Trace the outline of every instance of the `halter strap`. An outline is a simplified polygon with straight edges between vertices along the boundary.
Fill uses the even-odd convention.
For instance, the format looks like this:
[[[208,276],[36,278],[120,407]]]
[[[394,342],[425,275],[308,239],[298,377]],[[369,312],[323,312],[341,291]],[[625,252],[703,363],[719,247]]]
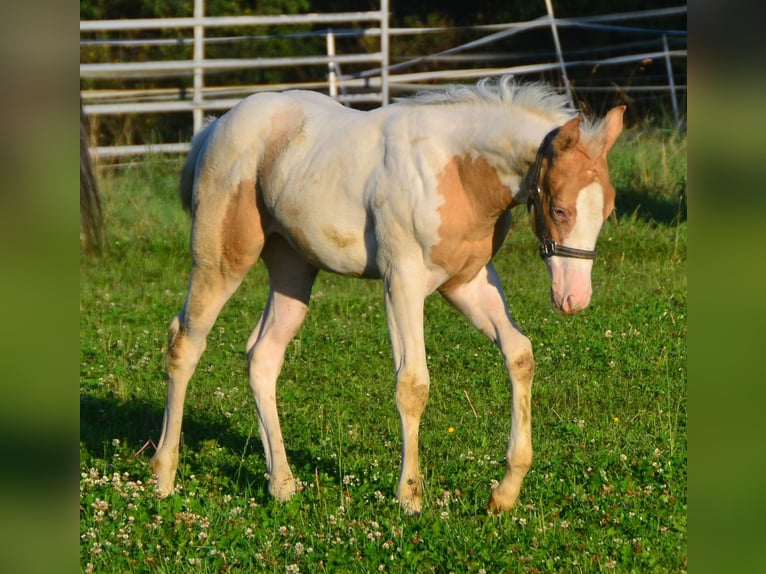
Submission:
[[[536,159],[533,169],[530,173],[531,183],[528,195],[527,207],[529,212],[534,206],[535,218],[535,231],[538,236],[539,244],[539,254],[544,259],[556,256],[592,260],[596,258],[596,250],[586,250],[574,248],[558,244],[552,237],[543,213],[542,190],[539,183],[542,167],[542,162],[553,140],[558,133],[559,128],[555,128],[545,136],[537,151]]]

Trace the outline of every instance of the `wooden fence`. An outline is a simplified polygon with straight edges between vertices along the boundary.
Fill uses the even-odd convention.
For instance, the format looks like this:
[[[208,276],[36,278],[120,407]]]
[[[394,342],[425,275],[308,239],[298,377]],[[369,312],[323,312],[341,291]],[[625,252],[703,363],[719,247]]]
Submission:
[[[296,15],[209,17],[204,15],[204,0],[195,0],[194,16],[181,18],[80,21],[80,47],[106,46],[116,50],[139,46],[192,46],[192,59],[151,61],[80,62],[80,78],[92,86],[81,91],[85,113],[90,116],[191,113],[195,132],[202,126],[204,113],[225,111],[246,96],[259,91],[275,91],[300,88],[323,91],[346,105],[387,105],[391,95],[432,88],[440,83],[511,73],[521,76],[547,74],[572,98],[568,69],[585,66],[595,69],[632,63],[664,62],[665,80],[636,86],[612,80],[605,85],[576,86],[577,92],[619,89],[628,92],[662,93],[668,97],[676,122],[681,116],[679,99],[685,97],[686,85],[676,81],[673,60],[686,59],[686,30],[657,30],[623,25],[624,21],[639,22],[643,19],[685,15],[687,6],[563,20],[555,17],[551,0],[545,0],[546,14],[532,21],[470,27],[479,37],[444,51],[390,62],[390,43],[400,37],[450,33],[450,28],[390,28],[388,0],[381,0],[379,11]],[[277,28],[300,25],[311,30],[284,35],[294,39],[323,37],[323,54],[287,58],[273,57],[226,59],[206,58],[205,46],[213,42],[234,42],[243,38],[258,39],[280,37],[276,34],[253,36],[248,33],[255,27]],[[299,66],[325,69],[322,80],[281,84],[213,85],[205,80],[223,72],[253,69],[289,68]],[[620,46],[610,45],[581,54],[567,50],[560,40],[560,31],[574,28],[585,32],[612,30],[634,34],[639,40]],[[550,29],[553,50],[543,55],[475,52],[541,28]],[[92,146],[91,153],[96,157],[122,157],[155,152],[181,153],[188,150],[188,142],[163,142],[154,145]],[[112,88],[101,86],[113,79],[135,78],[144,80],[178,78],[191,83],[191,89],[166,87]],[[347,36],[375,39],[376,50],[358,53],[337,53],[336,39]],[[104,34],[125,31],[162,31],[160,37],[131,40],[104,38]],[[240,28],[242,36],[223,38],[206,35],[211,28]],[[175,30],[175,37],[168,37],[167,30]],[[344,67],[355,71],[343,74]],[[500,65],[486,66],[493,61]]]

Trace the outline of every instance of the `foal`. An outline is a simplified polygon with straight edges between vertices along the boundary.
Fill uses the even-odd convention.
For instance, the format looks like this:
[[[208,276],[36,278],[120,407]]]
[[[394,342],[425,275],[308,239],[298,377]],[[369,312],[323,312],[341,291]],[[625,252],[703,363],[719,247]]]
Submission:
[[[530,341],[521,333],[508,312],[501,284],[491,260],[509,231],[513,206],[528,204],[542,254],[550,273],[552,305],[570,315],[588,306],[591,294],[590,275],[598,233],[613,207],[615,193],[608,176],[607,155],[622,130],[623,105],[612,109],[601,122],[582,122],[563,97],[538,84],[522,86],[506,76],[494,84],[486,79],[473,88],[452,87],[441,93],[419,96],[368,112],[349,110],[324,95],[301,91],[257,94],[246,99],[195,136],[181,179],[182,203],[192,214],[190,282],[185,304],[170,324],[166,360],[168,388],[162,435],[152,464],[160,497],[173,493],[185,392],[218,314],[254,264],[262,258],[268,270],[270,290],[264,311],[247,342],[249,381],[254,397],[269,476],[269,492],[280,501],[290,499],[297,487],[288,463],[277,411],[276,385],[287,347],[305,317],[313,283],[319,270],[382,280],[396,376],[396,402],[402,426],[402,463],[397,495],[405,512],[418,513],[422,504],[422,481],[418,458],[419,423],[430,391],[423,331],[424,298],[436,290],[495,344],[503,355],[512,388],[512,416],[505,475],[491,494],[490,506],[498,510],[511,509],[518,497],[522,481],[531,464],[531,390],[534,362]]]

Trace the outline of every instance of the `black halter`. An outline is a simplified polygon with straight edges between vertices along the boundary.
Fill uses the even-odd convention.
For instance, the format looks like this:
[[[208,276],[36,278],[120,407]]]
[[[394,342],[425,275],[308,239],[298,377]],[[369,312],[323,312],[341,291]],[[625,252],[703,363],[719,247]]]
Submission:
[[[540,256],[545,259],[555,256],[593,260],[596,256],[596,250],[584,250],[560,245],[552,238],[543,213],[542,190],[539,183],[542,166],[542,161],[558,131],[558,127],[547,134],[538,149],[534,167],[530,175],[530,184],[527,205],[529,212],[534,206],[535,216],[535,231],[538,236]]]

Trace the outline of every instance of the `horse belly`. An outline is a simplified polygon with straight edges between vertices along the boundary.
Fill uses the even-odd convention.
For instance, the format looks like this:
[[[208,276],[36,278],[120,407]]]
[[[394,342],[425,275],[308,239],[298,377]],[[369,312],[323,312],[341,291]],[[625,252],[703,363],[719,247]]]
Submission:
[[[334,203],[330,202],[323,206],[307,204],[287,206],[283,203],[274,213],[279,228],[279,232],[311,263],[321,269],[350,276],[376,278],[380,275],[377,268],[374,231],[365,224],[366,219],[363,214],[360,218],[329,216],[322,211],[332,210]]]
[[[376,168],[376,158],[380,158],[378,127],[374,122],[363,121],[366,117],[342,108],[337,112],[307,109],[299,130],[290,135],[281,145],[274,146],[278,151],[262,167],[260,194],[280,233],[313,264],[320,268],[342,274],[363,277],[378,277],[376,231],[365,198],[371,175]]]

